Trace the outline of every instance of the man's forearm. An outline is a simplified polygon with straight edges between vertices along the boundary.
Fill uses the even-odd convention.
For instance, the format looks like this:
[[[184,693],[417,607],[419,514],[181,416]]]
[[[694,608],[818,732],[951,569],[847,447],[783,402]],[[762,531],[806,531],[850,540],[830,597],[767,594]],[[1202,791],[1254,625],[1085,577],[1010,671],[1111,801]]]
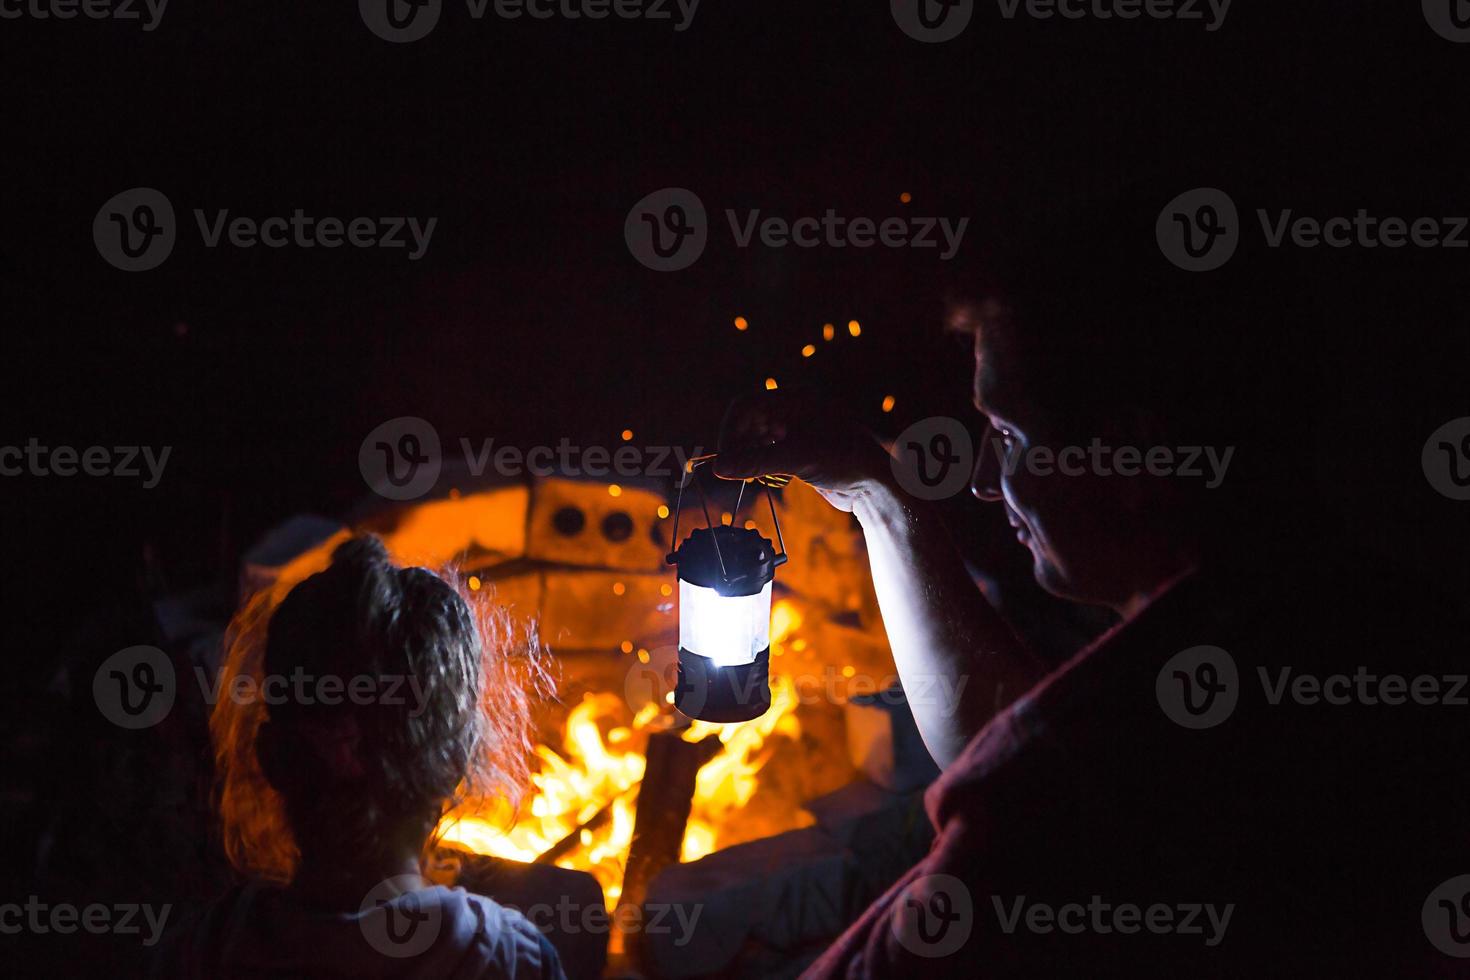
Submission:
[[[853,510],[864,530],[872,575],[888,639],[916,721],[930,753],[941,767],[947,766],[976,732],[995,714],[1031,686],[1042,674],[1041,668],[974,586],[946,528],[929,506],[886,484],[875,483],[855,497]]]

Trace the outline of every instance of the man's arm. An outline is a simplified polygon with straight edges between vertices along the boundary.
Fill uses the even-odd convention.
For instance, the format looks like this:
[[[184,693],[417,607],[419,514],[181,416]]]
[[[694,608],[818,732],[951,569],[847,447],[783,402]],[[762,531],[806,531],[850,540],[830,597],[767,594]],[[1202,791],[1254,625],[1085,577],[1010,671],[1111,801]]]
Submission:
[[[734,402],[722,428],[716,471],[721,477],[746,479],[772,473],[791,473],[815,487],[832,505],[856,515],[865,533],[871,570],[889,642],[917,724],[931,755],[941,767],[947,766],[987,721],[1041,677],[1044,671],[975,588],[945,527],[928,505],[904,493],[894,481],[888,455],[870,435],[823,414],[822,406],[781,391]]]
[[[873,482],[855,496],[852,510],[864,530],[872,576],[888,639],[917,724],[931,755],[941,767],[947,767],[969,741],[995,714],[1032,686],[1041,677],[1043,669],[974,586],[949,533],[930,505],[907,495],[888,481]]]

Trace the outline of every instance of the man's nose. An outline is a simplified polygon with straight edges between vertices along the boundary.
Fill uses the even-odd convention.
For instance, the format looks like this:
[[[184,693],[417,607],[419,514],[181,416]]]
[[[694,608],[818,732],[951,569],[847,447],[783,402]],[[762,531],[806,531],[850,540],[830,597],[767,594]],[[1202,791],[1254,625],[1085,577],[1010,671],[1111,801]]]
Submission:
[[[994,438],[994,432],[988,424],[982,433],[977,447],[976,462],[971,479],[971,491],[975,497],[983,501],[995,502],[1003,499],[1000,482],[1001,470],[997,460],[991,460]]]

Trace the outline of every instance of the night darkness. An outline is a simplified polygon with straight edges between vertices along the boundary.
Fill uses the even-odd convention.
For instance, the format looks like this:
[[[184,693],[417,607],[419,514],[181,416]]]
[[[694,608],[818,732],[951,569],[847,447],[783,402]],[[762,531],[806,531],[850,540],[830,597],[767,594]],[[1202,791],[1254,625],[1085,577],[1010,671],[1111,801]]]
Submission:
[[[1072,214],[1124,191],[1161,206],[1192,186],[1232,190],[1246,222],[1259,207],[1309,214],[1455,215],[1470,212],[1463,147],[1470,47],[1437,37],[1414,4],[1234,3],[1219,31],[1200,21],[1011,19],[984,3],[959,39],[928,45],[904,36],[885,4],[703,0],[684,31],[672,20],[476,19],[451,0],[426,39],[391,45],[369,31],[351,4],[233,4],[172,0],[155,31],[133,20],[0,20],[4,132],[0,289],[5,372],[0,445],[171,446],[158,487],[122,479],[5,477],[6,741],[8,888],[24,889],[45,820],[29,804],[60,776],[32,771],[38,718],[62,662],[92,663],[129,642],[147,598],[233,581],[243,550],[295,513],[344,518],[367,496],[357,454],[367,432],[400,415],[429,419],[446,443],[610,445],[629,427],[637,444],[714,448],[728,398],[760,389],[765,378],[820,388],[885,437],[930,414],[972,421],[967,342],[942,330],[945,297],[960,269],[1016,243],[1067,235]],[[1466,507],[1426,486],[1419,450],[1438,425],[1468,414],[1470,250],[1317,250],[1297,259],[1332,295],[1319,306],[1331,326],[1299,369],[1304,387],[1329,394],[1291,480],[1321,487],[1322,512],[1342,541],[1464,603]],[[964,262],[942,262],[939,249],[736,247],[724,211],[790,218],[833,210],[849,217],[968,216]],[[205,247],[193,211],[261,219],[276,215],[437,219],[427,249]],[[709,211],[709,245],[690,269],[660,274],[630,256],[622,228],[632,204],[663,187],[691,188]],[[178,215],[178,240],[165,263],[147,272],[123,273],[99,257],[91,225],[104,201],[134,186],[162,190]],[[943,505],[968,553],[1046,608],[999,513],[962,496]]]

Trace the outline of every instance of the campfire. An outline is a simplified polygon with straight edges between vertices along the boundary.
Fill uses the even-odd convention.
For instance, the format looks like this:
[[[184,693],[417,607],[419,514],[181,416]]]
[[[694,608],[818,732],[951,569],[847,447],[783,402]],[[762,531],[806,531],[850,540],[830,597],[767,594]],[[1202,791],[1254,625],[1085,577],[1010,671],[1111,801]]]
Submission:
[[[651,702],[634,713],[618,694],[587,692],[569,714],[557,745],[539,744],[536,748],[541,770],[532,776],[534,790],[518,820],[508,830],[498,818],[474,815],[484,806],[473,801],[445,816],[440,828],[442,842],[484,854],[526,862],[551,860],[560,867],[586,871],[598,879],[610,908],[620,898],[635,827],[636,794],[645,775],[649,734],[676,731],[674,715]],[[811,824],[813,818],[794,805],[750,815],[745,812],[757,790],[760,770],[783,745],[799,744],[801,734],[795,686],[789,676],[773,679],[773,708],[750,722],[722,725],[696,721],[677,731],[681,740],[696,744],[715,738],[720,750],[699,768],[678,859],[688,862],[706,856],[734,836],[721,830],[740,824],[739,837],[764,836]]]

